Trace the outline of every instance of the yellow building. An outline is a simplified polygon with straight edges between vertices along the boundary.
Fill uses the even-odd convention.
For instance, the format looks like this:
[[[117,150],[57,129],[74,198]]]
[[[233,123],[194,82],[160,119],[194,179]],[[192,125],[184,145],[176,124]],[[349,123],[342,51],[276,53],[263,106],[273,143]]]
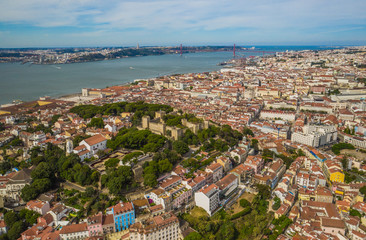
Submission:
[[[76,129],[68,129],[70,130],[65,130],[65,136],[70,137],[75,134],[77,133]]]
[[[344,183],[344,180],[345,176],[343,172],[343,170],[341,166],[338,162],[331,160],[327,160],[323,162],[323,167],[322,165],[323,171],[329,181],[332,182]]]
[[[340,189],[336,189],[335,192],[335,194],[340,195],[344,196],[342,195],[344,195],[344,191]]]
[[[37,101],[38,105],[41,106],[52,104],[52,102],[42,101]]]
[[[77,129],[82,129],[87,127],[88,126],[84,123],[80,123],[76,128]]]
[[[344,212],[345,213],[349,212],[350,208],[350,202],[346,201],[342,201],[338,200],[337,202],[336,200],[336,206],[339,212],[340,213]]]
[[[129,112],[124,112],[122,113],[121,114],[122,119],[123,118],[131,116],[131,113]]]
[[[312,197],[313,199],[314,197],[314,192],[312,191],[310,191],[305,188],[300,188],[298,194],[298,196],[299,200],[304,201],[310,201]]]
[[[11,112],[2,110],[0,110],[0,115],[11,114]]]
[[[359,202],[364,202],[364,196],[359,194],[360,195],[357,195],[354,199],[354,203]]]
[[[329,180],[332,182],[337,182],[344,183],[344,180],[345,176],[342,170],[338,169],[329,169]]]
[[[232,164],[230,160],[226,157],[221,157],[217,159],[216,162],[220,164],[224,169],[225,173],[226,172],[232,169]]]

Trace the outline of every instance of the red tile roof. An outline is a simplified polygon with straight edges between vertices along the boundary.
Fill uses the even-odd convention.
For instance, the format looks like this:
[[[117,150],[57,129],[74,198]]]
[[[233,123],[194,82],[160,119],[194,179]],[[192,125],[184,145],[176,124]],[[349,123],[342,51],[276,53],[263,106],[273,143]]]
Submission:
[[[101,224],[106,225],[114,224],[114,219],[112,214],[107,214],[109,215],[103,215],[103,223]]]
[[[160,185],[161,187],[165,189],[166,188],[175,183],[181,180],[181,177],[174,175],[171,176],[163,181]]]
[[[345,224],[342,220],[338,219],[327,218],[323,217],[322,219],[321,217],[321,225],[324,227],[328,227],[344,229],[346,228]]]
[[[120,203],[116,204],[113,208],[114,209],[114,213],[115,215],[126,212],[131,211],[134,209],[133,204],[131,202],[128,202],[124,203]]]
[[[69,225],[62,227],[61,232],[60,230],[60,234],[66,234],[79,232],[88,231],[87,223],[82,223],[80,224],[75,224]]]
[[[218,186],[214,184],[212,184],[206,187],[204,187],[199,191],[205,194],[206,195],[213,189],[218,189]]]
[[[96,135],[95,135],[91,137],[84,140],[89,146],[93,146],[94,145],[102,142],[108,140],[101,135],[99,134]]]
[[[42,201],[36,200],[32,200],[30,201],[26,204],[26,206],[27,208],[32,209],[37,208],[41,208],[47,203]]]
[[[216,184],[221,190],[225,189],[228,185],[235,181],[237,181],[237,177],[236,176],[232,174],[229,174],[227,175],[216,183]]]

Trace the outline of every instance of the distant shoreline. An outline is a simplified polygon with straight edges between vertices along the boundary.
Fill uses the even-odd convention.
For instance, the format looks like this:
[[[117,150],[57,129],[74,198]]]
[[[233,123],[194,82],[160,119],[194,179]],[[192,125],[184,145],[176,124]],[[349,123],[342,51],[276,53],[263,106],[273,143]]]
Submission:
[[[90,48],[86,47],[82,48],[11,48],[0,48],[0,63],[15,63],[41,65],[59,65],[76,63],[93,62],[118,59],[131,57],[152,56],[156,56],[170,54],[180,54],[204,52],[219,52],[223,51],[230,52],[234,50],[234,46],[172,46],[168,47],[132,47],[128,48],[118,47],[100,47]],[[287,48],[291,51],[314,50],[322,51],[324,50],[346,48],[339,46],[335,47],[329,46],[321,46],[317,45],[311,46],[299,46],[301,45],[287,46],[276,45],[270,46],[259,46],[245,47],[237,45],[236,48],[237,51],[266,51]],[[32,51],[39,51],[35,53]]]

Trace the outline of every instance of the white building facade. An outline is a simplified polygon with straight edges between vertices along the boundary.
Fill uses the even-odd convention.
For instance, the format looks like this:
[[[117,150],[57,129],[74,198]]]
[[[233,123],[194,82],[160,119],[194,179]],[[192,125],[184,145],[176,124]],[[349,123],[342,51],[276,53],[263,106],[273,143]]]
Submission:
[[[336,141],[337,139],[337,131],[336,127],[332,126],[331,126],[308,125],[303,127],[303,132],[296,132],[292,133],[291,140],[292,141],[298,143],[303,144],[314,147],[320,147],[331,143]]]
[[[281,119],[289,121],[295,121],[296,116],[296,112],[291,112],[271,110],[262,110],[260,114],[260,118],[263,119]]]
[[[203,188],[199,191],[195,193],[195,205],[202,208],[211,216],[214,212],[218,208],[220,203],[219,198],[219,194],[220,190],[219,189],[215,184],[210,184],[212,185]]]

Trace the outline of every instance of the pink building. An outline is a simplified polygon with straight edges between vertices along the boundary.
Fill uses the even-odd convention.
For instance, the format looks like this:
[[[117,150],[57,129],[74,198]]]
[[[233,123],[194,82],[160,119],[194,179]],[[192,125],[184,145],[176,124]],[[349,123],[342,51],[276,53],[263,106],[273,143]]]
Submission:
[[[324,94],[326,91],[326,86],[320,85],[316,85],[318,86],[311,86],[311,90],[313,93],[317,93]]]
[[[173,204],[173,208],[178,208],[183,204],[187,203],[192,196],[192,189],[188,189],[184,187],[172,194]]]
[[[345,233],[346,227],[345,223],[341,220],[339,219],[335,219],[324,217],[322,217],[321,220],[321,228],[323,232],[328,233],[335,236],[339,233],[343,235],[344,237]]]
[[[87,221],[88,226],[89,236],[99,236],[103,235],[103,229],[102,224],[103,220],[103,216],[101,212],[99,212],[99,213],[93,216],[88,218]]]

